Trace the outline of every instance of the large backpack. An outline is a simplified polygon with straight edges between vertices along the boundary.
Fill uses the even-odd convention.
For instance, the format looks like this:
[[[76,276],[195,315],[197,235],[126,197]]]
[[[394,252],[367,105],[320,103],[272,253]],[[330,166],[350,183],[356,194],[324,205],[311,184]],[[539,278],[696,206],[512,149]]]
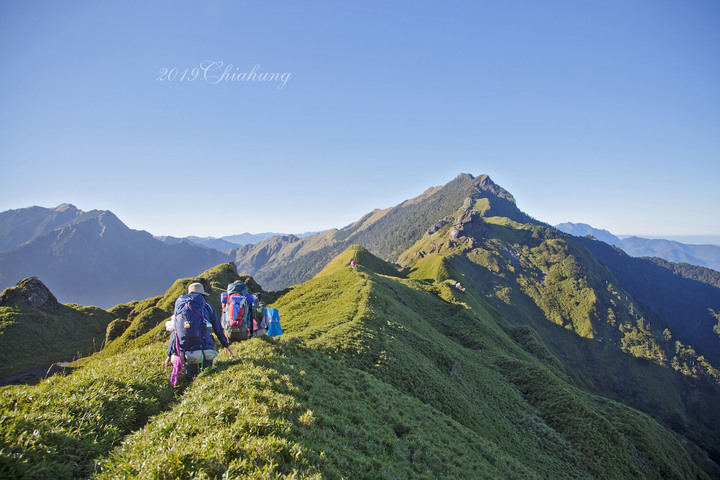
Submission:
[[[269,308],[265,307],[265,315],[268,321],[268,325],[267,334],[272,337],[282,335],[283,332],[280,324],[279,313],[276,308]]]
[[[174,327],[176,334],[176,346],[182,353],[187,352],[202,350],[205,342],[206,330],[209,324],[204,316],[205,300],[201,294],[186,294],[178,297],[175,304],[174,317]]]
[[[239,282],[228,285],[228,291],[221,294],[222,312],[222,325],[224,329],[230,332],[239,331],[246,331],[251,328],[252,312],[251,304],[248,300],[247,289],[246,284]]]
[[[204,365],[205,361],[209,361],[215,358],[218,353],[212,348],[204,348],[211,338],[210,330],[212,326],[205,316],[205,298],[200,294],[187,294],[181,296],[176,300],[172,322],[174,333],[175,354],[173,356],[173,369],[170,379],[172,386],[177,386],[179,373],[183,370],[183,364],[199,364]]]

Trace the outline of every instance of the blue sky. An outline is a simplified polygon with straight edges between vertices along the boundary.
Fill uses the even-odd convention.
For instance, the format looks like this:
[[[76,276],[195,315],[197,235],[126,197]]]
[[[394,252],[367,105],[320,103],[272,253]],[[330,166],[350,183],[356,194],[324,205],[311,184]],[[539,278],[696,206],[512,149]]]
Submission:
[[[375,208],[391,207],[461,173],[486,174],[513,194],[522,210],[547,223],[582,222],[620,234],[659,235],[720,235],[720,5],[715,1],[549,1],[540,2],[306,1],[111,2],[5,1],[0,7],[0,211],[36,205],[51,207],[67,201],[84,210],[111,209],[129,226],[159,235],[223,235],[261,231],[302,232],[345,226]],[[219,81],[224,69],[237,76],[255,69],[257,73],[278,73],[285,81]]]

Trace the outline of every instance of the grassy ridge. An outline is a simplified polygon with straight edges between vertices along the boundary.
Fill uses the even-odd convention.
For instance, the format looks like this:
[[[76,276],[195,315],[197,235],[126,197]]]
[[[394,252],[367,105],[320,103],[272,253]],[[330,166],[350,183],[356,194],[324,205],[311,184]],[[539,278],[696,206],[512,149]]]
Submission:
[[[297,338],[287,337],[277,341],[256,339],[242,344],[238,351],[239,358],[201,375],[174,409],[160,415],[147,427],[128,439],[103,466],[102,478],[146,476],[159,479],[228,477],[233,478],[355,478],[359,479],[406,478],[531,478],[535,475],[476,434],[431,407],[402,393],[362,371],[350,368],[308,347]]]
[[[519,211],[511,194],[496,184],[486,175],[475,178],[467,174],[462,174],[444,186],[429,189],[420,196],[384,210],[375,210],[354,223],[339,230],[331,230],[299,239],[292,237],[270,239],[255,245],[248,245],[237,250],[235,260],[240,270],[251,274],[269,289],[278,289],[301,283],[313,277],[330,261],[354,244],[362,245],[375,255],[387,261],[395,261],[400,254],[410,247],[438,222],[451,215],[463,204],[476,205],[492,215],[503,215],[522,221],[532,221],[527,215]]]
[[[359,264],[356,269],[344,267],[299,286],[275,303],[283,314],[285,330],[308,339],[308,345],[318,348],[351,367],[366,371],[382,381],[436,409],[475,432],[529,469],[542,475],[560,479],[571,468],[574,476],[625,478],[638,477],[659,478],[657,471],[647,470],[647,465],[664,465],[656,451],[638,448],[624,432],[625,426],[614,424],[593,408],[593,397],[582,392],[553,373],[558,361],[554,360],[550,369],[504,333],[508,326],[499,323],[491,311],[471,311],[441,299],[442,287],[377,274]],[[685,459],[680,477],[700,470],[686,458],[685,449],[666,431],[651,419],[645,417],[641,435],[662,437],[661,453],[674,462],[675,454]],[[617,410],[630,410],[619,404],[613,404]],[[668,464],[669,472],[677,466]],[[437,295],[426,291],[437,289]],[[539,355],[548,356],[546,349]]]
[[[634,299],[620,287],[616,278],[579,243],[547,227],[518,223],[502,218],[483,218],[474,214],[463,228],[467,234],[449,238],[449,231],[440,229],[416,244],[401,259],[411,278],[434,280],[457,279],[468,287],[467,292],[477,291],[512,324],[532,326],[578,385],[587,391],[608,396],[650,414],[678,433],[702,446],[717,464],[720,459],[720,409],[717,402],[720,377],[717,370],[691,348],[666,339],[666,335],[650,322]]]

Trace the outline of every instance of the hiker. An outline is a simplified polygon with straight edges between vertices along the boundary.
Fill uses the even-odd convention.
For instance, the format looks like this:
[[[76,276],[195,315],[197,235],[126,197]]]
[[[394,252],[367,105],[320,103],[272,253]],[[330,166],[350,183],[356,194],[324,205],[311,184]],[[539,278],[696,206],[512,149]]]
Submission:
[[[262,294],[258,292],[253,294],[254,299],[254,303],[253,307],[254,311],[253,320],[253,331],[252,336],[257,336],[264,335],[266,332],[268,322],[265,311],[266,310],[265,306],[262,302]]]
[[[188,294],[179,296],[176,301],[172,324],[173,328],[168,345],[167,356],[162,365],[168,366],[171,362],[174,366],[171,378],[171,383],[176,386],[178,373],[185,367],[186,377],[189,382],[203,369],[212,365],[214,359],[217,355],[211,330],[215,335],[231,359],[233,356],[216,311],[204,298],[210,295],[205,292],[202,283],[193,283],[188,286]]]
[[[237,281],[228,285],[227,292],[221,293],[222,315],[222,326],[230,342],[246,340],[252,336],[253,330],[254,307],[255,301],[254,296],[248,293],[247,286],[241,281]]]
[[[351,268],[355,268],[355,260],[353,260],[355,259],[351,260],[350,264]]]

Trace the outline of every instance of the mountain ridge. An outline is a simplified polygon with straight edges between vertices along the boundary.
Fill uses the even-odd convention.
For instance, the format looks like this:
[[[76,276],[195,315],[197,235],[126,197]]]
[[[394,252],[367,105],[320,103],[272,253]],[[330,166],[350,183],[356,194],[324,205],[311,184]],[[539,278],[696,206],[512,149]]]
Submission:
[[[185,237],[161,236],[156,236],[156,238],[167,244],[176,244],[185,241],[201,246],[214,249],[221,251],[236,249],[245,245],[258,243],[269,238],[287,236],[291,234],[270,232],[266,232],[257,234],[245,233],[225,236],[217,238],[211,236],[207,237],[189,236]],[[306,236],[312,235],[319,232],[305,232],[300,234],[292,234],[298,238],[302,238]]]
[[[515,342],[536,357],[552,375],[513,361],[505,364],[515,387],[532,396],[532,407],[563,417],[543,396],[526,389],[543,387],[513,369],[528,369],[549,382],[570,382],[587,394],[606,397],[644,412],[708,458],[711,472],[720,460],[720,415],[718,404],[717,336],[704,311],[720,298],[717,280],[705,269],[686,270],[682,265],[661,266],[669,277],[654,275],[643,277],[622,276],[616,269],[627,255],[616,260],[594,247],[591,240],[569,236],[521,212],[511,195],[487,177],[463,174],[444,186],[432,188],[398,206],[370,212],[353,224],[301,239],[295,236],[275,237],[234,251],[239,264],[223,263],[223,282],[243,271],[258,279],[281,277],[293,287],[271,294],[278,305],[293,305],[284,311],[312,348],[330,340],[323,352],[364,371],[385,363],[389,346],[373,338],[386,330],[394,314],[418,323],[424,314],[432,316],[432,329],[421,322],[423,332],[436,331],[469,350],[488,348],[489,338],[500,335],[502,349],[515,352]],[[112,356],[132,347],[151,346],[165,335],[162,323],[169,315],[172,301],[190,280],[185,277],[164,294],[110,309],[115,319],[108,327],[103,355]],[[651,292],[658,282],[678,277],[696,282],[683,284],[684,293],[678,304],[652,303],[643,290],[632,287],[637,280]],[[96,232],[95,238],[104,239],[122,225],[109,216],[95,215],[92,222],[81,225]],[[686,308],[701,289],[703,299],[691,322],[674,321],[672,311]],[[456,372],[452,354],[434,357],[448,372]],[[317,312],[307,309],[325,302],[325,296],[337,300],[328,315],[320,306]],[[417,374],[405,373],[417,383],[410,393],[421,396]],[[466,335],[452,332],[459,324],[468,330]],[[416,339],[410,343],[422,349],[431,348]],[[442,307],[455,322],[441,318]],[[402,339],[407,333],[391,331],[390,335]],[[690,335],[697,328],[704,342]],[[77,233],[77,225],[70,225],[66,233]],[[417,356],[402,346],[403,355]],[[353,269],[347,264],[354,259],[358,265]],[[472,334],[490,328],[486,335]],[[473,321],[483,321],[482,329]]]

